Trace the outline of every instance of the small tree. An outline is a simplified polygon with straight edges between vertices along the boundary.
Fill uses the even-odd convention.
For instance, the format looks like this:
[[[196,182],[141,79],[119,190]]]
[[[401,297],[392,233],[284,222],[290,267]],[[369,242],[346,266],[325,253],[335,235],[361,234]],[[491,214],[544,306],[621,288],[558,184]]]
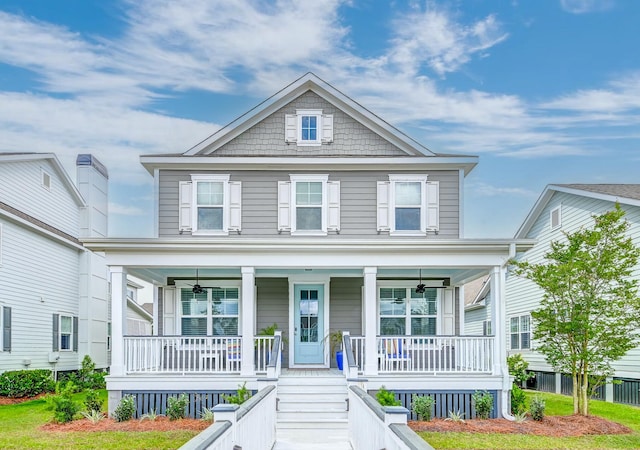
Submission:
[[[536,349],[543,354],[556,371],[571,374],[573,381],[573,393],[574,413],[588,416],[588,399],[598,383],[589,384],[589,380],[603,380],[614,373],[610,363],[619,359],[638,344],[639,337],[635,331],[640,325],[640,299],[638,295],[638,282],[630,277],[640,255],[640,251],[626,235],[629,224],[624,218],[624,211],[616,204],[615,209],[594,217],[595,222],[593,228],[579,230],[573,233],[565,233],[566,240],[552,242],[550,251],[545,254],[546,263],[532,264],[525,262],[515,262],[515,273],[535,282],[544,292],[539,308],[531,313],[534,324],[533,337],[539,344]]]

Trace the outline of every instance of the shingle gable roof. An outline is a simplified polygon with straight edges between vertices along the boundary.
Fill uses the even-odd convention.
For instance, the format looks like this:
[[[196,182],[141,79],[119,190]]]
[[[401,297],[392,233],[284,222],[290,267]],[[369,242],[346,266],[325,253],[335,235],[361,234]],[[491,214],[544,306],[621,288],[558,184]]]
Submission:
[[[640,200],[640,184],[557,184],[557,186],[597,193],[632,199]]]

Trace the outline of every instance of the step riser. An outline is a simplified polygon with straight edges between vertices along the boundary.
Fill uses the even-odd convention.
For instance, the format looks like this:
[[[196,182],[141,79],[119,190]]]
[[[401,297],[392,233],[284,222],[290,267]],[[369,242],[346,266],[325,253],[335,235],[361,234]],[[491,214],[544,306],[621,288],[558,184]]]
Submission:
[[[346,411],[346,401],[315,403],[286,402],[282,401],[278,402],[278,411],[326,411],[330,410],[339,411]]]
[[[327,430],[348,430],[348,424],[339,422],[333,423],[311,422],[292,422],[290,423],[279,423],[276,425],[276,429],[289,429],[318,430],[322,429]]]
[[[278,396],[287,395],[297,395],[314,396],[331,395],[331,394],[347,396],[347,392],[346,388],[342,387],[333,387],[325,389],[320,389],[316,387],[310,388],[312,387],[288,386],[283,387],[279,385],[277,390]]]
[[[279,411],[277,414],[277,420],[298,420],[302,421],[307,420],[328,420],[347,419],[347,411]]]

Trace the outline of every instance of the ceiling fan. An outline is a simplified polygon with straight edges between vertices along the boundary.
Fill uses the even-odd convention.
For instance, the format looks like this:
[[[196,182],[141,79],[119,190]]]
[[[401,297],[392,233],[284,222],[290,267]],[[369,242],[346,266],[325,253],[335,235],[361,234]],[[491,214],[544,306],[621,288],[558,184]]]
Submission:
[[[419,283],[416,287],[416,288],[415,292],[418,294],[422,294],[426,291],[426,287],[425,284],[422,283],[421,276],[421,268],[420,270],[420,276]]]
[[[196,267],[196,284],[194,285],[192,285],[192,292],[195,294],[200,294],[204,292],[204,290],[199,283],[198,269]]]

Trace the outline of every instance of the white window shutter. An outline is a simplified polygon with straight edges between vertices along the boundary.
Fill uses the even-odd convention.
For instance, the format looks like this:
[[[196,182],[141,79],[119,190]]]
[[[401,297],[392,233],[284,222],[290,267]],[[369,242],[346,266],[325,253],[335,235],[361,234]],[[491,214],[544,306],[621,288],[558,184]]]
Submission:
[[[291,181],[278,181],[278,231],[291,231]]]
[[[333,142],[333,114],[322,115],[322,142]]]
[[[289,143],[293,143],[297,142],[297,115],[293,114],[285,114],[285,142]]]
[[[191,212],[192,206],[192,181],[179,181],[179,231],[192,231],[192,216]]]
[[[439,181],[427,181],[426,187],[427,213],[426,231],[439,231]]]
[[[328,210],[327,209],[328,215],[327,226],[328,230],[336,231],[340,231],[340,181],[328,181],[327,184]]]
[[[450,336],[455,334],[455,311],[453,289],[443,289],[442,291],[443,295],[442,300],[442,325],[441,334]]]
[[[229,230],[237,231],[241,231],[241,198],[242,194],[241,189],[241,181],[230,181],[229,184],[230,201],[229,202]]]
[[[377,181],[377,231],[390,231],[390,181]]]

